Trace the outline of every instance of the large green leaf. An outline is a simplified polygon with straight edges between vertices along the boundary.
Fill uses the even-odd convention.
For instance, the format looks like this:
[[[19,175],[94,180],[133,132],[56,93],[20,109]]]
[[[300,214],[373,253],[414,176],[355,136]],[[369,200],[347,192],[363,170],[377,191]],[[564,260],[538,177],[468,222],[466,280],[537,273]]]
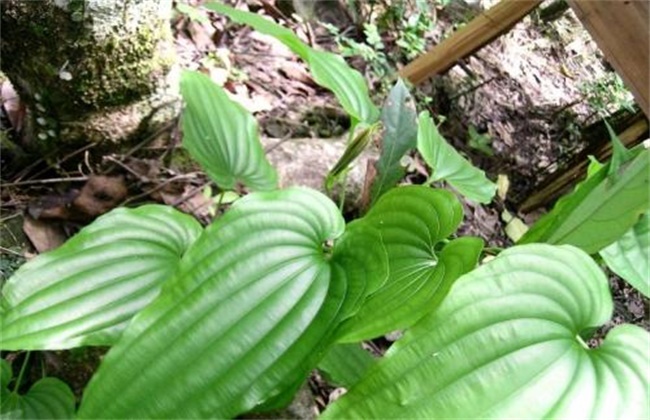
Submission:
[[[56,378],[48,377],[42,379],[35,383],[24,396],[7,390],[12,374],[12,369],[6,360],[0,359],[0,367],[2,373],[0,395],[0,419],[23,419],[27,420],[44,419],[69,419],[74,417],[75,409],[75,397],[68,385]]]
[[[318,369],[324,373],[330,383],[349,388],[361,380],[375,362],[375,358],[368,352],[362,349],[359,343],[348,343],[333,345],[318,364]]]
[[[153,300],[159,292],[163,282],[172,276],[184,252],[203,230],[196,220],[170,207],[155,205],[146,205],[135,209],[119,208],[99,218],[81,231],[58,249],[41,255],[25,264],[8,280],[2,291],[2,305],[4,309],[0,347],[4,350],[31,349],[62,349],[85,345],[112,345],[135,314]]]
[[[346,112],[352,116],[354,120],[370,124],[376,122],[379,117],[379,111],[372,102],[369,96],[366,83],[362,75],[347,64],[342,57],[328,52],[310,49],[306,60],[316,83],[332,91]]]
[[[310,47],[301,41],[296,34],[289,29],[261,16],[261,15],[237,9],[218,2],[208,2],[202,6],[223,15],[238,23],[250,26],[261,33],[274,37],[287,46],[290,50],[301,58],[306,61]]]
[[[443,180],[447,182],[465,197],[481,203],[487,203],[491,201],[496,191],[496,185],[488,179],[483,171],[475,167],[466,159],[462,156],[443,138],[428,112],[424,111],[419,115],[417,142],[418,150],[426,162],[432,169],[431,181]]]
[[[629,230],[616,242],[601,250],[600,254],[607,264],[610,269],[628,282],[645,296],[650,298],[650,212],[646,212],[633,227]]]
[[[410,326],[444,298],[454,280],[474,268],[482,248],[482,241],[476,238],[464,238],[453,240],[440,250],[441,242],[454,232],[462,219],[462,207],[452,193],[444,190],[435,190],[422,186],[409,186],[394,189],[383,195],[362,220],[351,223],[372,226],[381,232],[389,263],[389,276],[386,282],[366,299],[357,314],[342,325],[340,333],[340,341],[357,341],[376,337],[398,329]]]
[[[410,150],[417,146],[417,118],[414,101],[403,80],[399,79],[391,90],[382,109],[381,119],[384,129],[381,141],[381,156],[375,165],[377,173],[371,189],[371,196],[373,204],[383,194],[403,178],[405,171],[401,163],[402,157]]]
[[[254,193],[236,202],[226,214],[210,226],[186,254],[175,277],[152,304],[136,316],[117,345],[112,348],[86,390],[80,410],[82,418],[155,418],[231,417],[248,411],[269,400],[285,400],[286,391],[305,379],[330,344],[332,332],[338,321],[356,312],[366,290],[373,291],[385,280],[387,267],[379,233],[367,226],[353,227],[343,237],[344,222],[334,203],[320,193],[306,189],[294,188],[275,192]]]
[[[308,64],[315,80],[318,84],[332,91],[348,114],[352,116],[357,122],[363,122],[369,124],[376,122],[379,116],[379,112],[370,99],[367,86],[363,77],[359,72],[351,68],[340,56],[327,52],[315,50],[302,42],[294,33],[280,25],[255,14],[230,7],[220,3],[213,2],[205,4],[206,8],[227,16],[236,22],[248,25],[262,33],[276,38],[283,43]]]
[[[559,200],[553,210],[538,221],[520,240],[520,244],[539,242],[554,244],[568,244],[576,246],[591,254],[595,253],[616,241],[638,221],[639,216],[650,208],[650,150],[643,149],[636,152],[632,159],[620,165],[617,171],[610,172],[610,164],[606,165],[581,184],[575,191]]]
[[[494,260],[458,280],[449,295],[438,309],[424,318],[390,349],[384,359],[374,366],[366,377],[326,411],[323,418],[488,418],[642,419],[650,416],[650,334],[637,326],[627,325],[614,328],[598,349],[587,349],[579,334],[607,321],[612,313],[612,302],[606,278],[589,256],[575,247],[537,244],[512,248],[502,253]]]
[[[222,88],[211,81],[209,77],[197,72],[185,71],[182,73],[181,90],[186,105],[182,115],[183,145],[214,181],[223,189],[233,189],[239,182],[255,190],[270,190],[277,187],[277,173],[267,160],[259,138],[257,123],[253,116],[240,105],[229,98]]]

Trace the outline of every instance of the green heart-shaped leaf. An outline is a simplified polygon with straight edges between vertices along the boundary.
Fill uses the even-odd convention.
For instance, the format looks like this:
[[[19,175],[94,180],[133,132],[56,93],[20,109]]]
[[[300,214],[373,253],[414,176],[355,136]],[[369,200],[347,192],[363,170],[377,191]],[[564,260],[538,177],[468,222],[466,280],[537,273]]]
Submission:
[[[203,5],[205,8],[226,16],[237,23],[244,24],[252,27],[261,33],[274,37],[284,44],[294,53],[305,61],[310,47],[300,40],[296,34],[289,29],[282,26],[258,14],[236,9],[219,2],[208,2]]]
[[[183,145],[213,180],[223,189],[233,189],[239,181],[254,190],[270,190],[277,187],[277,173],[267,160],[259,138],[257,123],[253,116],[240,105],[229,98],[226,93],[206,76],[198,72],[184,71],[182,75],[181,90],[186,105],[182,115]]]
[[[175,277],[156,300],[135,318],[116,346],[110,351],[86,390],[80,411],[82,418],[159,417],[231,417],[248,411],[270,400],[285,400],[286,391],[305,379],[330,344],[332,333],[338,322],[356,311],[366,290],[373,290],[385,280],[387,266],[379,232],[365,226],[353,228],[343,236],[344,222],[335,205],[326,196],[311,190],[295,188],[281,191],[251,194],[236,202],[226,214],[210,226],[186,254]]]
[[[645,296],[650,298],[650,212],[646,212],[633,227],[624,234],[619,240],[600,251],[601,255],[611,270],[624,279]]]
[[[220,3],[213,2],[204,4],[204,7],[226,16],[236,22],[248,25],[262,33],[274,37],[283,43],[308,64],[315,80],[318,84],[332,91],[347,113],[351,115],[356,122],[363,122],[370,125],[377,121],[379,112],[370,99],[365,81],[362,75],[351,67],[339,56],[328,52],[315,50],[304,43],[292,32],[286,28],[256,14],[236,9]]]
[[[75,409],[75,397],[68,385],[56,378],[48,377],[42,379],[35,383],[24,396],[7,390],[13,372],[7,360],[1,359],[0,366],[2,375],[0,379],[1,384],[0,395],[0,419],[23,419],[27,420],[44,419],[69,419],[74,417]]]
[[[442,137],[428,112],[424,111],[420,114],[418,122],[417,144],[418,150],[426,162],[432,169],[431,181],[443,180],[447,182],[465,197],[480,203],[490,203],[496,191],[496,184],[489,180],[483,171],[475,167],[466,159],[462,156]]]
[[[146,205],[135,209],[116,209],[101,217],[81,231],[58,249],[41,255],[22,266],[8,281],[3,288],[2,305],[5,311],[2,317],[2,335],[0,346],[3,350],[34,349],[62,349],[86,345],[113,345],[133,316],[157,296],[163,282],[173,275],[182,255],[202,230],[200,224],[193,218],[170,207],[155,205]]]
[[[337,344],[331,347],[320,362],[318,364],[318,369],[324,373],[330,383],[349,388],[363,378],[371,366],[375,363],[375,359],[357,343],[348,343],[344,344]]]
[[[327,52],[310,49],[306,60],[316,83],[332,91],[341,104],[344,110],[356,120],[371,125],[379,119],[379,111],[372,102],[369,96],[366,83],[362,75],[347,64],[341,56]]]
[[[625,325],[614,328],[598,349],[588,349],[579,335],[607,321],[612,313],[612,302],[606,277],[587,254],[572,246],[527,245],[509,249],[490,262],[459,279],[448,296],[439,308],[425,317],[391,348],[383,360],[373,367],[368,375],[325,412],[323,418],[585,418],[647,418],[650,414],[650,353],[650,334],[637,326]]]
[[[454,280],[474,268],[482,248],[482,241],[476,238],[463,238],[452,241],[439,252],[436,248],[450,235],[454,232],[462,219],[462,207],[451,192],[420,186],[409,186],[394,189],[383,195],[362,220],[351,223],[372,226],[381,233],[389,263],[389,276],[385,283],[367,298],[355,316],[343,324],[340,331],[340,341],[358,341],[379,336],[394,330],[410,326],[444,298]]]

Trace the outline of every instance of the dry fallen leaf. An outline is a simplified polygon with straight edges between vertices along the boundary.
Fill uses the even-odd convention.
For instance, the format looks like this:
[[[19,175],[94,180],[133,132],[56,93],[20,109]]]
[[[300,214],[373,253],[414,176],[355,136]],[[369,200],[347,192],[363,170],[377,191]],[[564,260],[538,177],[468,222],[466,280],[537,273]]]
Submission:
[[[59,225],[41,220],[35,219],[28,215],[25,215],[23,225],[23,230],[36,250],[40,253],[43,253],[56,248],[65,242],[66,236],[62,229]]]
[[[122,176],[113,177],[105,176],[91,175],[79,194],[73,202],[74,208],[81,218],[86,217],[92,219],[111,210],[121,203],[126,198],[128,191]]]

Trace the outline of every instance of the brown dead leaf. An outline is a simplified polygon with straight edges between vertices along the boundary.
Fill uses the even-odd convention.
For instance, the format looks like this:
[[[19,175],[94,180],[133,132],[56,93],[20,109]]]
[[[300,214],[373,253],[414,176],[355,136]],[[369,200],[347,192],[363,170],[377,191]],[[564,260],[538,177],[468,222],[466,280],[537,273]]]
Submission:
[[[309,74],[306,69],[304,65],[294,61],[284,60],[280,64],[280,68],[277,70],[282,74],[283,74],[289,79],[293,81],[298,81],[310,85],[314,85],[313,78]]]
[[[377,159],[368,159],[366,163],[366,170],[365,175],[360,202],[360,208],[365,211],[369,208],[371,196],[371,187],[376,177],[377,173],[375,166]]]
[[[60,195],[45,195],[32,202],[29,203],[27,211],[30,216],[35,219],[57,219],[61,220],[70,218],[70,206],[79,193],[79,191],[75,189],[71,189],[70,191]]]
[[[0,101],[4,109],[13,129],[18,133],[22,131],[26,114],[26,107],[22,104],[18,95],[9,81],[4,81],[0,88]]]
[[[201,22],[189,21],[186,27],[191,39],[194,43],[197,49],[202,52],[206,52],[210,51],[215,50],[215,45],[212,38],[215,32],[215,28],[210,25],[199,23]]]
[[[66,236],[61,227],[54,223],[35,219],[28,215],[25,215],[23,225],[23,230],[35,248],[40,254],[56,248],[65,242]]]
[[[92,219],[111,210],[126,198],[128,191],[122,176],[113,177],[105,176],[91,175],[79,194],[73,203],[74,209],[80,219]]]

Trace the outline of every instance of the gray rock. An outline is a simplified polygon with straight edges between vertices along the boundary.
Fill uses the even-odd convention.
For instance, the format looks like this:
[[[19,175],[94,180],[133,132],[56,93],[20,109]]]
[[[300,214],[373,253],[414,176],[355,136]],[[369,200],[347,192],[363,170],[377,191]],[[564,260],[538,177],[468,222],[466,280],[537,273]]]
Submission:
[[[281,187],[298,186],[304,186],[325,192],[324,183],[327,174],[344,152],[346,147],[347,137],[342,138],[301,138],[281,140],[277,139],[261,139],[267,151],[267,155],[271,163],[278,171]],[[346,209],[354,207],[361,196],[366,174],[366,167],[368,160],[374,160],[378,158],[378,151],[372,145],[354,161],[347,177],[346,184]],[[334,195],[338,195],[337,189]]]

